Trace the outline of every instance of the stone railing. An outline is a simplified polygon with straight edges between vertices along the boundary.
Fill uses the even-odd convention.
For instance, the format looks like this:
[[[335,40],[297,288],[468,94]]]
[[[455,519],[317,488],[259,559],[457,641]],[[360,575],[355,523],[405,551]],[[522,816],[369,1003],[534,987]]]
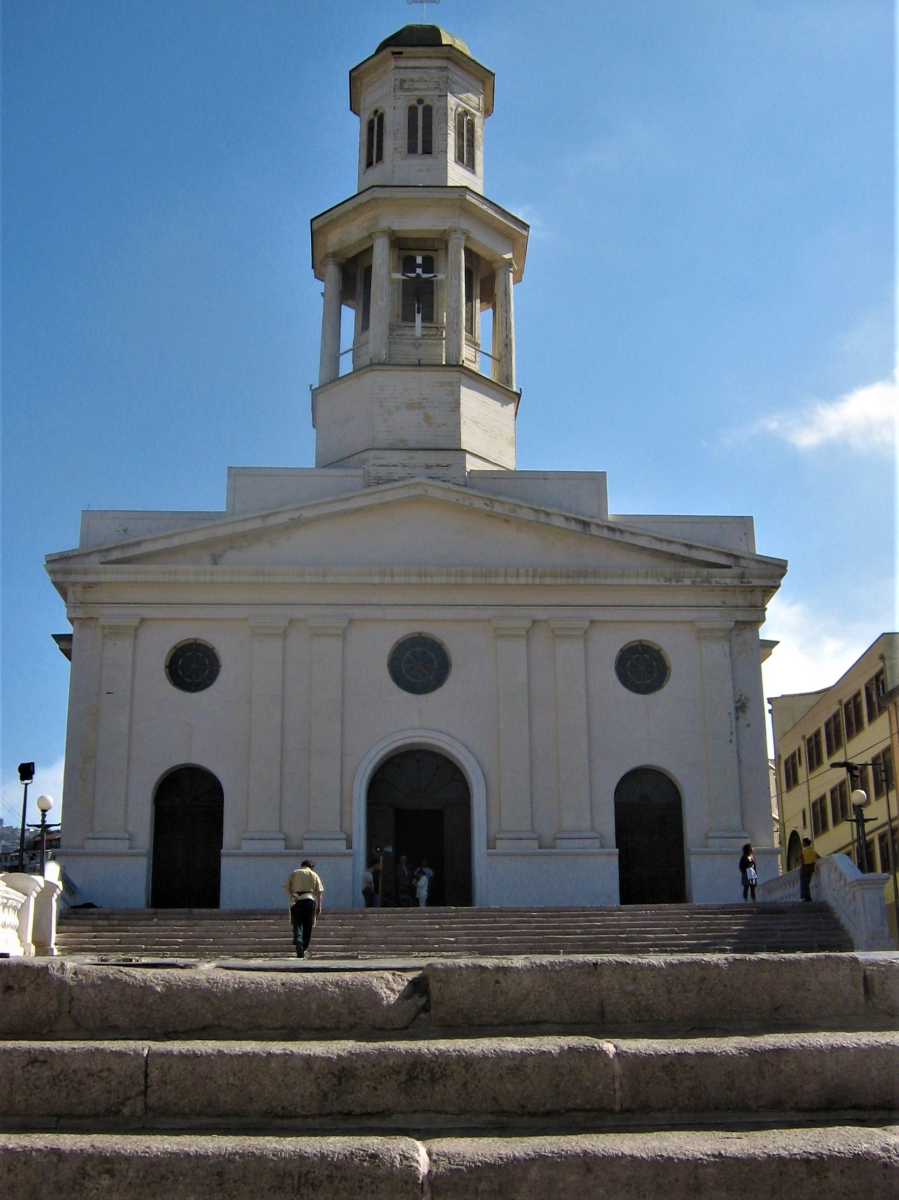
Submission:
[[[25,898],[23,894],[9,887],[0,878],[0,956],[7,957],[17,957],[23,954],[22,946],[18,936],[19,918],[20,909],[25,902]]]
[[[52,862],[47,864],[47,877],[19,872],[8,872],[0,876],[0,952],[10,956],[52,956],[56,954],[55,944],[58,898],[62,890],[58,865]]]
[[[884,894],[884,889],[889,877],[882,874],[863,874],[845,854],[836,854],[818,860],[811,882],[812,899],[829,905],[852,938],[856,950],[872,951],[897,949],[890,934]],[[757,896],[761,902],[786,902],[800,900],[799,875],[798,869],[760,885]]]

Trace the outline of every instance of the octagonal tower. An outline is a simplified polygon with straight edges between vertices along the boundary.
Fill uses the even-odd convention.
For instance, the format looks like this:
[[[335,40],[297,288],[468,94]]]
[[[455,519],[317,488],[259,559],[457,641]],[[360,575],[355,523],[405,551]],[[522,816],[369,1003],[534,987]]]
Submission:
[[[464,485],[469,470],[515,469],[515,416],[520,394],[515,387],[513,285],[523,277],[528,225],[483,196],[483,126],[493,107],[494,74],[472,58],[465,44],[436,26],[409,25],[383,41],[372,56],[350,71],[350,108],[360,117],[358,193],[312,220],[313,270],[325,282],[319,384],[313,393],[313,422],[316,429],[316,466],[365,467],[368,485],[422,475]],[[340,349],[342,306],[354,310],[352,344]],[[482,344],[482,312],[492,312],[490,348]]]

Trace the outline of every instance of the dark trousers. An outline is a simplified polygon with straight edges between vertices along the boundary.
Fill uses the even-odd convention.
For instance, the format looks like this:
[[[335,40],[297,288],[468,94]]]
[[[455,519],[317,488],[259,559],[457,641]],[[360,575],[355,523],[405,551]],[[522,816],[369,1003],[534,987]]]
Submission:
[[[810,886],[813,874],[813,870],[806,870],[800,867],[800,894],[801,900],[811,902],[812,899],[810,891]]]
[[[293,928],[293,940],[296,947],[304,950],[308,949],[311,937],[315,914],[316,902],[312,899],[299,899],[290,908],[291,921]]]

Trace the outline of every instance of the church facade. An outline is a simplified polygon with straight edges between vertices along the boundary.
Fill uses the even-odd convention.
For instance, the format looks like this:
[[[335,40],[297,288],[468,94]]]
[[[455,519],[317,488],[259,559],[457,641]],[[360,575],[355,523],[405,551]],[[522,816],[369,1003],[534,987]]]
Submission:
[[[331,907],[361,906],[361,875],[373,855],[383,862],[384,903],[396,902],[393,873],[400,854],[434,868],[433,903],[511,905],[714,902],[740,899],[738,861],[743,842],[754,842],[762,880],[778,873],[769,801],[759,627],[787,564],[756,553],[750,517],[610,515],[604,473],[517,471],[514,287],[523,277],[529,229],[483,194],[484,123],[492,111],[494,78],[457,39],[434,26],[407,26],[350,73],[351,107],[360,119],[358,192],[312,221],[313,271],[324,286],[320,379],[312,398],[317,465],[292,469],[231,468],[222,512],[85,512],[78,549],[48,556],[47,568],[73,623],[61,858],[82,899],[106,906],[273,908],[283,905],[282,881],[301,857],[314,858]],[[341,316],[347,306],[354,313],[352,346],[340,350]]]

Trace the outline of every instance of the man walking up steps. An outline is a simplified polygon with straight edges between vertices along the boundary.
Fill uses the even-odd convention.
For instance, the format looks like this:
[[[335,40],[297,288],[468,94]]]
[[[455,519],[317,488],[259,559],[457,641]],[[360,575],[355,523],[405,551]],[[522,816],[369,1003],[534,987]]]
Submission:
[[[302,958],[306,956],[316,915],[321,912],[323,884],[314,869],[315,863],[308,859],[303,861],[301,867],[293,871],[284,885],[284,889],[290,899],[290,912],[297,957]]]

